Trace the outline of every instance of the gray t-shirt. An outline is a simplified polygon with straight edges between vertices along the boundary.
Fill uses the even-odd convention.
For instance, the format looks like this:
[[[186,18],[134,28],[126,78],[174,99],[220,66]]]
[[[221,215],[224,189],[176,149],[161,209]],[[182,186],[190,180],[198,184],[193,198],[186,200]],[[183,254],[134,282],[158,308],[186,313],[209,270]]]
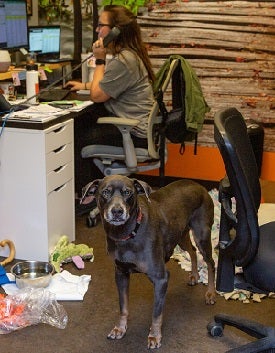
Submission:
[[[132,130],[133,134],[139,137],[147,137],[148,116],[153,104],[154,97],[151,83],[149,81],[147,71],[141,59],[134,53],[129,50],[125,49],[116,56],[111,59],[105,69],[104,77],[99,84],[101,89],[107,94],[112,97],[104,103],[107,110],[114,114],[116,116],[126,118],[132,118],[140,120],[140,122],[137,127]]]

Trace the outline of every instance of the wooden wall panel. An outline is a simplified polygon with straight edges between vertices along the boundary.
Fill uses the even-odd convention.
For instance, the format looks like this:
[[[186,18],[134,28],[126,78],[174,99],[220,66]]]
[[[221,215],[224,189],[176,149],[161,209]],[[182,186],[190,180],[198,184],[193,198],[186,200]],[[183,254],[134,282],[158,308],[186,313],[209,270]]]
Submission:
[[[241,111],[245,118],[253,119],[263,124],[265,131],[264,151],[275,151],[275,138],[274,134],[275,121],[275,1],[183,1],[157,2],[145,16],[139,16],[138,20],[141,26],[143,38],[147,44],[149,53],[155,70],[159,68],[167,57],[172,54],[180,54],[189,61],[200,79],[205,98],[211,108],[206,117],[206,123],[202,132],[199,136],[199,144],[206,146],[215,146],[213,135],[213,117],[216,111],[230,106],[234,106]],[[170,95],[169,89],[166,98],[167,104],[170,104]]]

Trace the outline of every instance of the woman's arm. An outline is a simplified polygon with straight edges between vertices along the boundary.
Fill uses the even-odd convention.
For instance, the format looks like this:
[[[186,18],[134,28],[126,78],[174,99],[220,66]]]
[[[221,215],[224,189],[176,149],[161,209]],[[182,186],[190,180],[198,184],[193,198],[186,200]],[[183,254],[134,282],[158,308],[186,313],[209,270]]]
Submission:
[[[91,100],[95,102],[104,102],[106,101],[111,97],[103,91],[100,87],[99,85],[99,81],[103,78],[104,75],[105,65],[97,65],[95,69],[92,82],[90,82],[68,81],[65,86],[66,87],[70,88],[71,91],[86,90],[90,90],[90,92]]]
[[[101,63],[101,64],[97,64],[94,71],[93,78],[93,79],[90,85],[90,96],[92,101],[100,103],[100,102],[104,102],[110,99],[111,97],[102,90],[99,85],[99,82],[103,79],[104,75],[105,68],[105,64],[102,64],[102,62],[105,62],[106,58],[106,48],[104,48],[103,44],[103,40],[101,37],[100,39],[96,41],[93,45],[93,54],[95,57],[97,61],[98,58]]]
[[[92,82],[67,81],[65,87],[70,87],[71,91],[86,90],[90,90],[90,96],[92,101],[100,103],[100,102],[104,102],[110,99],[112,97],[107,94],[100,88],[99,83],[103,78],[105,69],[105,64],[96,65],[93,76]],[[106,50],[103,46],[103,42],[101,38],[94,43],[93,48],[93,53],[96,59],[100,59],[104,61],[106,60]]]
[[[92,101],[95,102],[104,102],[110,99],[110,96],[107,94],[100,88],[99,83],[102,79],[104,75],[105,65],[97,65],[95,69],[93,77],[93,81],[91,82],[90,95]]]

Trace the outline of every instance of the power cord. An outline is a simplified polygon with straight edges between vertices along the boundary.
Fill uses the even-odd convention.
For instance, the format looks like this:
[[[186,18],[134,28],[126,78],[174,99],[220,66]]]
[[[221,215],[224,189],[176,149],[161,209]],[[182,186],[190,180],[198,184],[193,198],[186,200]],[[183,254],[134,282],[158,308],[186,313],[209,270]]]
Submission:
[[[5,125],[10,116],[10,115],[12,112],[12,111],[11,109],[8,113],[7,111],[8,115],[7,113],[2,121],[2,126],[0,132],[0,138],[1,138]],[[4,113],[6,112],[1,112],[0,114]]]

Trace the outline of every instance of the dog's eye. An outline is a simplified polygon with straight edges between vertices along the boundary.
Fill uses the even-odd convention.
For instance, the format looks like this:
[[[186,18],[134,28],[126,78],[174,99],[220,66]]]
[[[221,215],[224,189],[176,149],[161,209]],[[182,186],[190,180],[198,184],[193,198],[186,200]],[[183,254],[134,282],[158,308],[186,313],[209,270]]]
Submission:
[[[131,195],[132,191],[131,193],[131,190],[127,189],[121,191],[122,196],[126,197]]]
[[[110,197],[111,193],[112,192],[108,189],[104,189],[102,192],[102,196],[105,198],[106,198]]]

